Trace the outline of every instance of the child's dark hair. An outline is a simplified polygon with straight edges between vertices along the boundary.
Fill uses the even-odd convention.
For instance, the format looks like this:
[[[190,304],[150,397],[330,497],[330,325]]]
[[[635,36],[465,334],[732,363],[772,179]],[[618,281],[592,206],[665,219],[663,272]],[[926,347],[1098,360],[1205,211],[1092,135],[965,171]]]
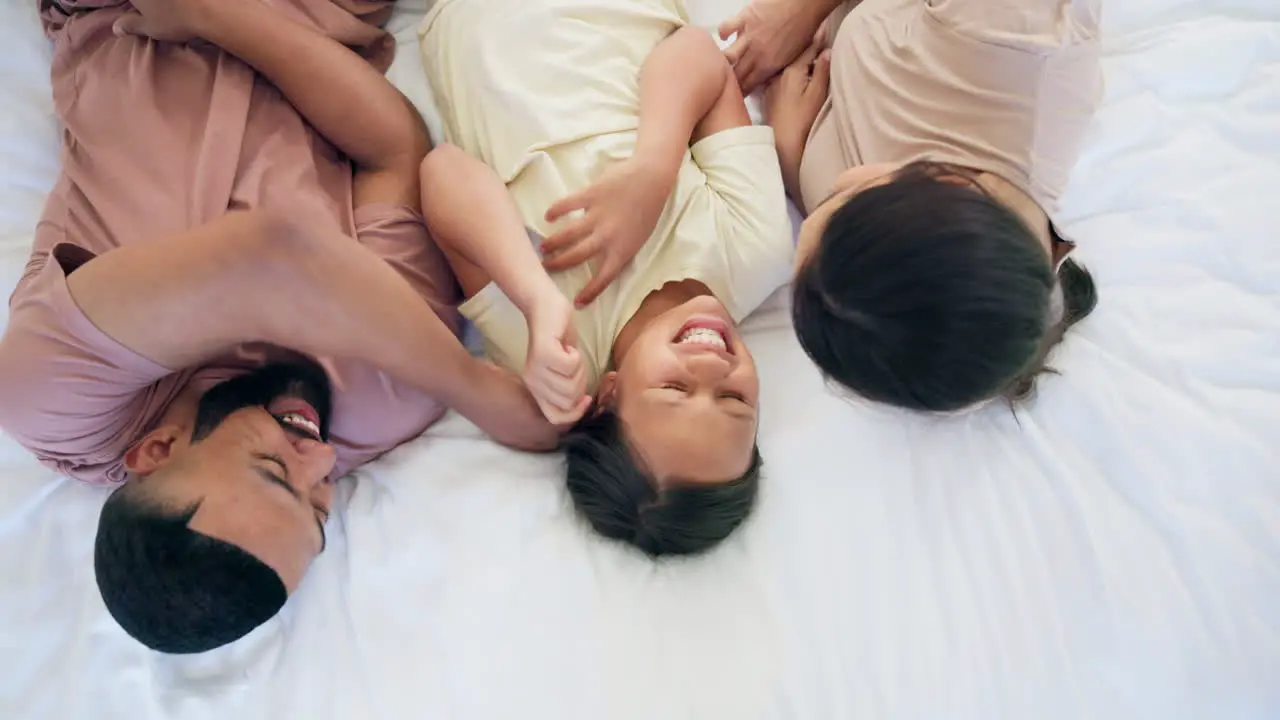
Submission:
[[[1098,298],[1088,271],[1068,259],[1056,276],[1037,237],[1013,211],[993,198],[967,169],[933,163],[915,163],[900,170],[890,182],[858,192],[832,214],[814,254],[797,273],[793,288],[793,319],[800,345],[825,375],[867,399],[916,410],[950,412],[999,395],[1015,401],[1029,395],[1051,349],[1070,326],[1091,312]],[[1062,308],[1053,306],[1057,284],[1061,284]]]
[[[566,455],[567,487],[577,509],[600,535],[631,544],[651,557],[667,555],[692,555],[711,549],[735,531],[751,513],[757,498],[762,462],[758,447],[753,445],[750,465],[743,475],[728,482],[715,484],[668,482],[661,488],[636,460],[622,431],[622,424],[615,412],[605,409],[583,419],[561,442]]]

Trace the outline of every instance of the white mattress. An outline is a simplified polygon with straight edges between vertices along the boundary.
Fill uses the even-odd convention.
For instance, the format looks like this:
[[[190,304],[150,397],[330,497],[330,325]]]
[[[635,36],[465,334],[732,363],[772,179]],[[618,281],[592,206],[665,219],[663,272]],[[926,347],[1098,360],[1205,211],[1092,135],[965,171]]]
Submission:
[[[112,624],[95,590],[91,566],[92,536],[103,492],[52,476],[0,435],[0,718],[426,718],[430,719],[781,718],[1275,719],[1280,716],[1280,244],[1274,217],[1280,178],[1280,5],[1273,0],[1112,0],[1105,11],[1107,95],[1065,203],[1067,225],[1101,285],[1101,305],[1052,358],[1060,369],[1018,421],[997,407],[963,418],[929,419],[848,401],[828,392],[791,337],[784,308],[774,306],[748,323],[765,390],[761,435],[768,475],[758,514],[745,530],[708,558],[655,565],[594,537],[574,519],[555,461],[497,449],[457,416],[344,483],[327,550],[281,616],[242,643],[207,656],[177,659],[147,653]],[[0,0],[0,287],[9,288],[20,273],[43,194],[55,177],[57,138],[46,79],[49,54],[29,0]],[[431,102],[414,55],[406,51],[392,75],[424,108]],[[741,0],[693,0],[696,20],[713,24]],[[414,20],[405,8],[394,22],[411,49]]]

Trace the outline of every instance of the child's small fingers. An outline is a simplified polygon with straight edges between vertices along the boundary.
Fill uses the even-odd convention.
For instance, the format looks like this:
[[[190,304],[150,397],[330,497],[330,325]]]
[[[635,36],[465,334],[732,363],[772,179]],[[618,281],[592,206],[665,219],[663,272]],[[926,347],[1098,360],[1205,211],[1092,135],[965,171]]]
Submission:
[[[545,213],[545,218],[547,222],[555,222],[565,215],[576,210],[581,210],[585,209],[587,203],[589,188],[587,189],[564,197],[552,204]]]
[[[594,236],[590,236],[550,256],[545,256],[543,264],[548,271],[561,271],[580,265],[588,260],[597,253],[599,243]]]
[[[591,234],[593,228],[585,218],[569,225],[541,241],[539,247],[544,256],[554,254],[583,240]]]

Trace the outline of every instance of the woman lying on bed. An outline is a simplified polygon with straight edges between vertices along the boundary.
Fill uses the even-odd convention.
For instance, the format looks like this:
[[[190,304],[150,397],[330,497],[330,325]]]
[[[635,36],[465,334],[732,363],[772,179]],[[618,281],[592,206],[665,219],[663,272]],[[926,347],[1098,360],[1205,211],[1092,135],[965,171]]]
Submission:
[[[459,147],[439,147],[424,161],[422,182],[428,226],[446,254],[468,299],[460,308],[483,335],[488,354],[503,366],[519,369],[550,420],[578,424],[566,437],[568,488],[578,508],[601,534],[631,543],[650,555],[699,552],[717,543],[741,523],[753,506],[761,462],[756,443],[759,397],[756,367],[735,325],[785,282],[793,248],[782,180],[770,128],[751,126],[737,82],[708,32],[688,27],[679,0],[442,0],[422,26],[424,64],[443,114],[448,138]]]
[[[117,487],[101,512],[95,544],[95,573],[106,607],[128,633],[155,650],[192,653],[225,645],[276,614],[322,548],[335,478],[424,432],[451,405],[508,444],[553,448],[559,438],[516,376],[470,357],[455,335],[454,283],[418,212],[418,169],[429,142],[419,117],[379,72],[390,62],[393,40],[374,24],[390,9],[386,3],[293,0],[133,0],[140,16],[123,3],[66,0],[39,3],[46,29],[55,42],[52,78],[55,107],[64,126],[63,172],[46,205],[27,270],[12,297],[10,321],[0,345],[0,426],[52,468],[80,480]]]
[[[766,115],[776,131],[779,155],[790,196],[808,212],[797,251],[793,311],[798,340],[824,373],[865,398],[920,410],[954,411],[994,397],[1021,398],[1029,393],[1051,347],[1097,303],[1091,275],[1066,257],[1072,248],[1051,221],[1099,95],[1098,0],[803,0],[758,0],[720,28],[722,36],[739,35],[727,53],[748,93],[782,70],[765,91]],[[814,34],[830,14],[821,37]]]

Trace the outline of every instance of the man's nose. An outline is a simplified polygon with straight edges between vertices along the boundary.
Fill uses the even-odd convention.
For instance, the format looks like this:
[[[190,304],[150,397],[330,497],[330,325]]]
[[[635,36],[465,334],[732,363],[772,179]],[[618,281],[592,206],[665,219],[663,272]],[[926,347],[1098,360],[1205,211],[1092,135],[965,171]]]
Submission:
[[[299,490],[309,492],[319,485],[323,484],[332,472],[336,462],[336,452],[331,445],[310,439],[295,439],[293,443],[294,452],[297,469],[294,474],[300,486]]]

